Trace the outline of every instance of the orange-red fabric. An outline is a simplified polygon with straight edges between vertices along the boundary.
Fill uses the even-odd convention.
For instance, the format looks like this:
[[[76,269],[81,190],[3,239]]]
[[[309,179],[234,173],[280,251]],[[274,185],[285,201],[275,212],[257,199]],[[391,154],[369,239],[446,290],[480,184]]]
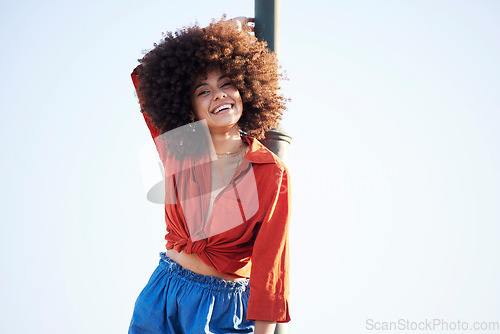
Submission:
[[[243,137],[249,146],[249,150],[237,170],[233,181],[237,180],[238,175],[244,175],[232,189],[227,189],[216,201],[210,216],[203,216],[208,206],[210,193],[202,189],[210,189],[210,183],[200,188],[199,183],[210,182],[210,169],[206,169],[207,164],[201,164],[180,176],[167,172],[174,165],[174,170],[183,170],[178,161],[158,148],[158,138],[160,131],[151,124],[147,124],[166,169],[166,197],[165,212],[167,233],[165,237],[167,241],[166,248],[198,255],[202,261],[222,273],[242,277],[250,277],[250,295],[247,313],[247,319],[286,322],[290,320],[288,307],[289,285],[289,258],[288,231],[291,195],[289,178],[287,169],[279,159],[259,142],[253,138]],[[210,233],[210,226],[222,221],[227,221],[229,216],[241,219],[229,229],[217,234]],[[178,200],[187,197],[199,199],[197,208],[190,208],[188,201]],[[132,78],[140,99],[138,76],[133,71]],[[253,189],[249,184],[255,181],[256,194],[248,195],[246,189]],[[199,228],[186,220],[203,222]],[[149,117],[143,112],[146,122],[150,121]],[[192,165],[190,161],[182,161],[187,166]]]

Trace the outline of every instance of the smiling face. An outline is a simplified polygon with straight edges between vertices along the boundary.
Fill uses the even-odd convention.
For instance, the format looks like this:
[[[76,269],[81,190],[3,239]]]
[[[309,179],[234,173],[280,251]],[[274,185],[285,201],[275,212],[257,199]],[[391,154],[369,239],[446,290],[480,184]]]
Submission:
[[[238,121],[242,114],[243,106],[240,94],[237,88],[232,84],[230,79],[219,70],[208,70],[206,77],[201,77],[197,80],[191,93],[191,103],[194,114],[198,120],[206,120],[208,126],[211,132],[228,132],[234,129],[238,129]]]

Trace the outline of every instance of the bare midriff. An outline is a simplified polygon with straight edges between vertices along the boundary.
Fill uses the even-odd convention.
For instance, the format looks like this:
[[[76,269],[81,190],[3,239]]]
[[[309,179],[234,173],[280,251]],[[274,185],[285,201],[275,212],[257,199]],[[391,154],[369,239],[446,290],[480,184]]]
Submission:
[[[219,272],[214,268],[206,264],[201,260],[197,254],[188,254],[183,251],[179,253],[173,249],[171,249],[166,251],[166,256],[173,260],[182,266],[182,268],[189,270],[195,273],[203,275],[216,277],[221,278],[225,280],[232,281],[238,281],[245,280],[245,278],[237,277],[225,274]]]

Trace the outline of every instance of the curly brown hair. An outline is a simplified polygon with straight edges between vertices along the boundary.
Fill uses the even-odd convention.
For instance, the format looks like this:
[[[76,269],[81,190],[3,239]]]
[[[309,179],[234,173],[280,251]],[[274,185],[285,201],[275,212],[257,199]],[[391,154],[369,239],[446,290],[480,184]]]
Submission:
[[[196,80],[213,68],[218,68],[228,77],[240,92],[243,104],[243,113],[238,123],[240,129],[249,136],[259,139],[263,139],[265,131],[277,126],[285,107],[285,99],[279,92],[281,75],[275,54],[268,49],[266,43],[258,41],[255,37],[247,32],[236,29],[231,22],[224,21],[224,17],[219,21],[213,20],[209,26],[202,28],[196,25],[165,34],[165,38],[142,58],[136,72],[139,76],[140,85],[139,92],[141,103],[141,111],[146,113],[151,119],[152,124],[163,133],[189,123],[193,121],[190,95]]]

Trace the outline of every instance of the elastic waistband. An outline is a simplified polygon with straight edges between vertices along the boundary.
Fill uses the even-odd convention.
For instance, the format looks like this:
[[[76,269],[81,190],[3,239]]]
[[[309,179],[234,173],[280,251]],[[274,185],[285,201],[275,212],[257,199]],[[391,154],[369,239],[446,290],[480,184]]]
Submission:
[[[187,269],[182,268],[182,266],[173,260],[166,256],[166,252],[161,252],[160,255],[161,258],[159,264],[168,272],[173,276],[198,286],[202,288],[224,292],[242,292],[248,290],[249,279],[238,281],[229,281],[221,278],[199,274],[193,272]]]

